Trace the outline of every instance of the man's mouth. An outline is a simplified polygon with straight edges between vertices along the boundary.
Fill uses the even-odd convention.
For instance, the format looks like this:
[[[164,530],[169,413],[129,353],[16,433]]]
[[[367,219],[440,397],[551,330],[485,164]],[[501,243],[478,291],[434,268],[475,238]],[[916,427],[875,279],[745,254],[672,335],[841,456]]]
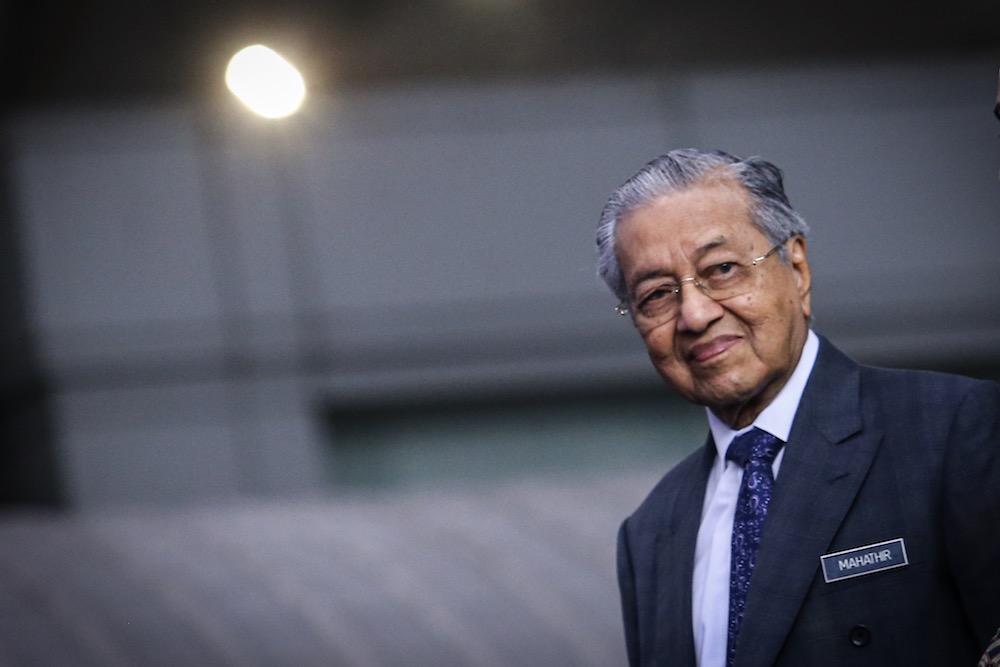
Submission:
[[[741,337],[734,335],[725,335],[714,338],[710,341],[693,346],[688,352],[687,356],[688,360],[696,363],[705,363],[721,355],[740,342]]]

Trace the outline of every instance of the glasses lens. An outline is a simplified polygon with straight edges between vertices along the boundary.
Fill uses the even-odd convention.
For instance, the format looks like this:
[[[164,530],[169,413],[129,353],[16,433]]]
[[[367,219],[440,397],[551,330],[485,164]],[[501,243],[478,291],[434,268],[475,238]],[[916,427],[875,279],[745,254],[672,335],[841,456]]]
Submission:
[[[640,298],[637,304],[637,311],[642,317],[659,320],[672,317],[677,312],[679,299],[677,286],[672,284],[665,284],[652,291],[648,294]]]
[[[643,327],[663,324],[677,317],[680,311],[681,295],[681,283],[691,282],[707,296],[716,301],[721,301],[739,296],[752,291],[756,288],[759,272],[755,272],[754,267],[781,247],[780,243],[764,255],[746,263],[736,262],[723,262],[712,266],[696,278],[685,278],[679,283],[664,283],[637,299],[634,311],[636,324]],[[629,312],[629,308],[617,309],[622,314]],[[626,306],[624,302],[619,307]]]
[[[733,263],[718,264],[701,282],[702,288],[707,295],[716,300],[721,300],[737,296],[750,290],[753,285],[753,274],[752,265]]]

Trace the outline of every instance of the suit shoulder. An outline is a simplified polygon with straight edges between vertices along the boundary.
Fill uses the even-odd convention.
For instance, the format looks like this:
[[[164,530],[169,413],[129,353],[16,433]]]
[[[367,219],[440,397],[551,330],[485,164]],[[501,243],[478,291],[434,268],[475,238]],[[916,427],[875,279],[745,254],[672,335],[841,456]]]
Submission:
[[[981,436],[994,441],[1000,417],[1000,384],[959,375],[931,371],[886,369],[862,367],[860,389],[863,418],[867,424],[877,425],[886,435],[897,436],[894,441],[910,443],[906,447],[914,447],[919,441],[936,449],[955,438],[963,439],[977,432],[990,434]]]
[[[895,397],[917,407],[930,406],[956,405],[972,397],[979,397],[979,400],[994,401],[1000,400],[1000,384],[991,381],[977,379],[961,375],[934,371],[907,369],[894,369],[869,366],[861,366],[861,383],[862,391],[891,398]]]

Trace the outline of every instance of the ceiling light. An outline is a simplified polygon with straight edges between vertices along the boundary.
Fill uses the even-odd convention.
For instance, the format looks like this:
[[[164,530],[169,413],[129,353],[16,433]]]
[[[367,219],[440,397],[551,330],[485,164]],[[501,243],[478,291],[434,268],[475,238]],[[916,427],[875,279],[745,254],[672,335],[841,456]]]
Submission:
[[[306,91],[303,77],[293,65],[275,51],[263,45],[257,44],[242,49],[232,57],[227,67],[225,78],[227,86],[236,97],[255,113],[267,118],[283,118],[296,112],[302,104]]]

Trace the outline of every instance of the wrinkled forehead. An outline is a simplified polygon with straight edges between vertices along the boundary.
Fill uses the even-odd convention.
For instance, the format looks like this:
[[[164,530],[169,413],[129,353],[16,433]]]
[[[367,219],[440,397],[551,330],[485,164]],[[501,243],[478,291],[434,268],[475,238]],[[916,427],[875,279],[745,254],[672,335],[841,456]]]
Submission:
[[[735,255],[767,251],[768,240],[752,222],[748,204],[749,198],[743,190],[726,183],[713,183],[687,189],[663,196],[625,217],[617,232],[616,254],[626,284],[633,284],[639,275],[693,270],[693,264],[709,257],[718,257],[720,253]]]

